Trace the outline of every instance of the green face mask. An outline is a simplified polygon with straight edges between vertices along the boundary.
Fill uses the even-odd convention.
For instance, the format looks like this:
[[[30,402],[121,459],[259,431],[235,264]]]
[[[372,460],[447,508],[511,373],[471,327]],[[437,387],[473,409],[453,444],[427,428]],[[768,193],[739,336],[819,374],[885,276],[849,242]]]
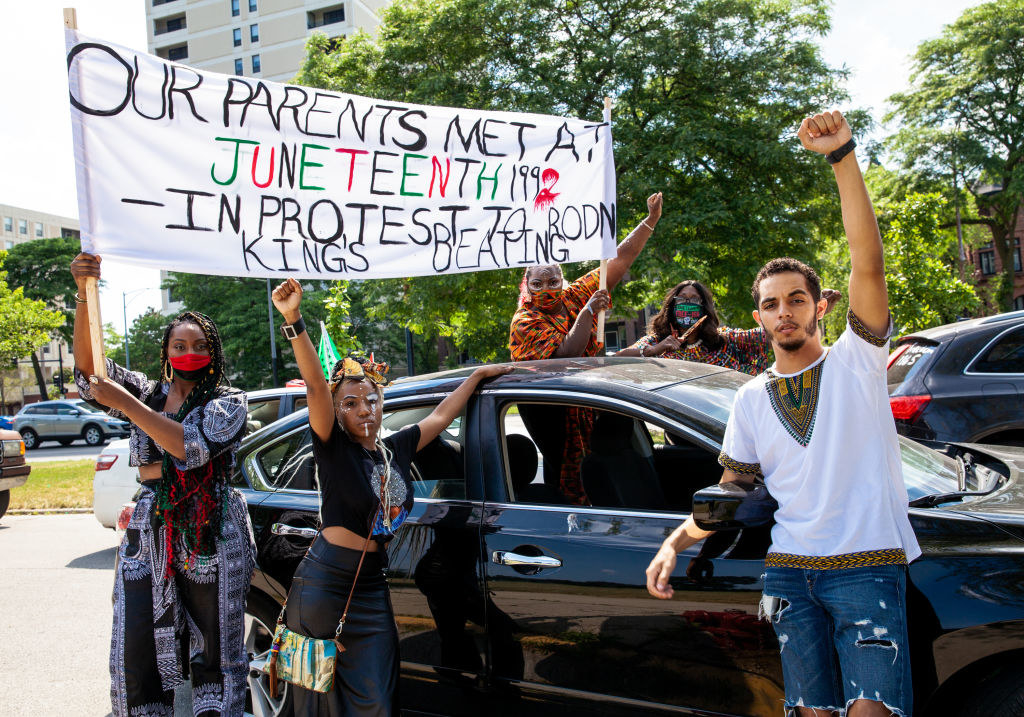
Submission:
[[[677,299],[675,305],[674,318],[678,327],[685,330],[689,328],[700,319],[703,314],[703,308],[700,304],[684,299]]]

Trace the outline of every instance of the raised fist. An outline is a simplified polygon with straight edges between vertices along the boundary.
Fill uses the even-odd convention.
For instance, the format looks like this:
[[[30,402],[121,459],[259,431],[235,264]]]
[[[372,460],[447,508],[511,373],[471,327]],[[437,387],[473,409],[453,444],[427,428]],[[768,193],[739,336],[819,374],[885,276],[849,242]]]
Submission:
[[[844,116],[837,110],[816,114],[803,120],[798,131],[798,136],[803,146],[807,149],[820,154],[827,154],[840,148],[852,138],[852,132]]]

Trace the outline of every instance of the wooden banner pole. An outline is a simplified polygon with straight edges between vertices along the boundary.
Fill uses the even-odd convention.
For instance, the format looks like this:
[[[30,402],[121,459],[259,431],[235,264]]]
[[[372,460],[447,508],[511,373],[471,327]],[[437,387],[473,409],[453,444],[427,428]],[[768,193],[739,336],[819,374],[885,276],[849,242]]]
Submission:
[[[602,258],[600,262],[599,277],[599,290],[607,290],[607,259]],[[606,310],[599,312],[597,323],[597,338],[603,345],[604,341],[605,318]],[[604,99],[604,121],[610,121],[611,105],[611,98],[606,96]]]
[[[105,378],[107,377],[103,339],[103,335],[99,301],[98,282],[96,278],[87,278],[85,289],[85,299],[87,303],[87,307],[93,362],[93,374]],[[63,8],[64,26],[69,29],[78,30],[76,8]],[[84,188],[79,188],[80,192]]]

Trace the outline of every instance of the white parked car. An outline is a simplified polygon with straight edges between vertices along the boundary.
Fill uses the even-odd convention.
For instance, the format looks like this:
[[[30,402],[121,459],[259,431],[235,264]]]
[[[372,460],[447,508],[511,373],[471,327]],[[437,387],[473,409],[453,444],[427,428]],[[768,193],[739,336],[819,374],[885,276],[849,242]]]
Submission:
[[[109,443],[98,457],[95,465],[94,486],[94,513],[98,521],[105,527],[118,529],[118,519],[124,511],[126,504],[132,502],[139,487],[138,467],[129,466],[129,439],[121,439]],[[247,392],[248,404],[247,434],[259,430],[265,426],[306,406],[305,387],[258,390]],[[131,514],[130,509],[123,519],[125,526]]]

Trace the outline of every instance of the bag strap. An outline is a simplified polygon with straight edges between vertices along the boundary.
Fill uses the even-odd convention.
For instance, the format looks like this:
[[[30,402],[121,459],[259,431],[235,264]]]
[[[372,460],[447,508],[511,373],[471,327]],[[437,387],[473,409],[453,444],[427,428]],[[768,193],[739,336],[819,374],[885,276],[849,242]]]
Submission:
[[[334,639],[339,652],[345,651],[340,639],[354,593],[363,562],[373,535],[373,528],[376,522],[378,514],[380,515],[384,505],[384,496],[385,482],[382,477],[381,484],[381,490],[378,507],[373,516],[368,527],[368,532],[357,567],[343,612],[336,629]]]

